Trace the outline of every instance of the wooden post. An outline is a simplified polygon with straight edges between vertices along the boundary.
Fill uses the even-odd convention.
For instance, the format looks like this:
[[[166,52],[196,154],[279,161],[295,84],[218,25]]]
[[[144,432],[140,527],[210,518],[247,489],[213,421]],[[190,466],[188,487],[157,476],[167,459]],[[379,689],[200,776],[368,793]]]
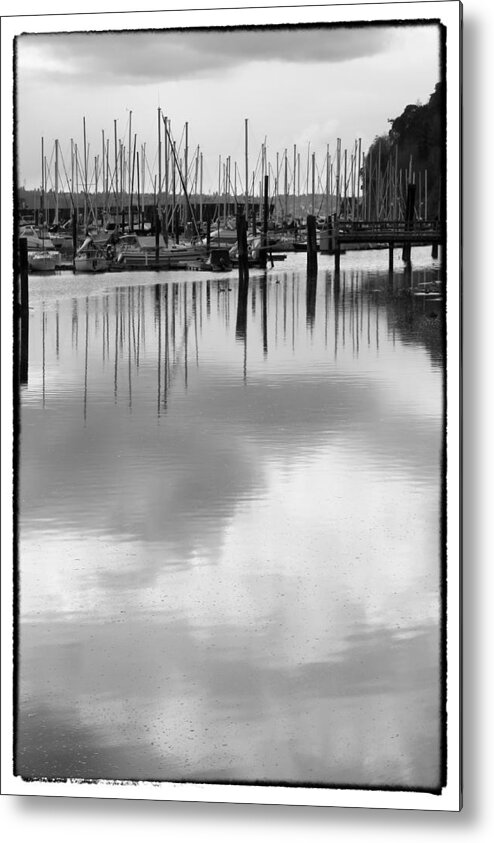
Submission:
[[[335,257],[335,265],[334,267],[336,276],[339,280],[340,266],[340,243],[339,239],[335,239],[334,255]]]
[[[20,301],[15,303],[19,308],[18,312],[21,317],[19,375],[19,380],[21,385],[27,384],[28,376],[28,351],[29,329],[28,277],[28,257],[27,238],[21,238],[19,241],[19,258],[20,280]]]
[[[248,282],[248,262],[247,239],[247,220],[243,214],[238,214],[236,220],[238,252],[239,282],[240,286],[239,291],[239,297],[244,291],[244,287]]]
[[[208,254],[210,249],[211,229],[211,218],[209,214],[208,214],[206,222],[206,243]]]
[[[393,267],[394,260],[394,243],[391,241],[389,244],[389,273],[392,277],[394,266]]]
[[[405,231],[410,231],[413,227],[415,201],[416,185],[410,182],[408,185],[405,218]],[[411,242],[405,242],[403,246],[402,257],[403,261],[407,263],[411,260]]]
[[[267,174],[264,178],[263,212],[260,258],[260,267],[266,269],[267,259],[268,231],[269,198],[268,194],[269,188],[269,177]],[[286,162],[286,155],[285,160]]]
[[[238,249],[239,263],[239,285],[237,306],[236,339],[246,341],[247,310],[248,290],[249,277],[248,266],[247,243],[247,218],[242,214],[238,214],[236,220]]]
[[[315,215],[311,214],[307,216],[307,274],[311,276],[317,273],[317,249],[316,226],[316,220]]]
[[[160,244],[161,222],[160,215],[158,206],[155,209],[155,269],[158,270],[159,268],[159,258]]]
[[[20,305],[21,313],[27,313],[29,305],[28,297],[28,253],[27,238],[23,237],[19,241],[20,280]]]
[[[72,214],[72,239],[73,251],[74,271],[75,269],[75,257],[77,250],[77,213],[74,211]]]

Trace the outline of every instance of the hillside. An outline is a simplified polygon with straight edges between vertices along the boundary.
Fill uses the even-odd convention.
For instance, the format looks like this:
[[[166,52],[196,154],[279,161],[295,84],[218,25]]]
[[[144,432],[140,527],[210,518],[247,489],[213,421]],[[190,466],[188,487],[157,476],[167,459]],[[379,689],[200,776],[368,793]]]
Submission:
[[[427,218],[432,219],[441,215],[441,191],[443,186],[441,177],[445,147],[443,92],[442,84],[438,83],[428,102],[424,104],[407,105],[402,114],[393,120],[388,134],[376,138],[368,151],[364,165],[363,180],[368,192],[370,183],[372,196],[380,195],[381,202],[385,202],[384,191],[396,172],[398,184],[398,195],[400,195],[400,173],[401,175],[401,197],[403,202],[410,171],[414,174],[417,187],[416,213],[425,217],[425,183],[427,183]],[[419,210],[419,191],[422,199]],[[395,188],[391,187],[389,193]]]

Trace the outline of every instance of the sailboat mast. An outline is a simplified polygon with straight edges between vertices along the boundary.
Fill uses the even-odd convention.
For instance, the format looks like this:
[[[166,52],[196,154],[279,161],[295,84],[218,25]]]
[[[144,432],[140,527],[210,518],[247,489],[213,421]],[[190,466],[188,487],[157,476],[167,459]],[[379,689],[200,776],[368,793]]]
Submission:
[[[70,190],[72,202],[72,209],[74,213],[75,207],[74,184],[74,142],[71,137],[71,175]]]
[[[312,156],[312,198],[311,202],[312,216],[315,212],[315,154],[313,151]]]
[[[189,151],[188,144],[188,123],[186,120],[185,125],[185,140],[184,163],[184,228],[188,220],[188,216],[189,216],[187,200],[188,190],[188,155]]]
[[[115,118],[114,123],[114,176],[115,198],[115,202],[116,210],[117,212],[118,196],[118,163],[117,140],[117,121]]]
[[[296,171],[297,157],[296,144],[294,144],[293,151],[293,218],[295,221],[296,215]]]
[[[284,210],[285,224],[286,226],[288,215],[288,165],[287,150],[285,147],[284,154]]]
[[[245,122],[245,216],[248,224],[248,197],[249,193],[248,188],[249,175],[248,162],[248,120],[246,117]]]
[[[132,148],[131,135],[132,113],[132,109],[129,112],[129,132],[128,155],[128,219],[129,233],[130,231],[131,222],[132,216],[132,195],[131,172],[131,154]],[[132,165],[133,167],[133,160]]]
[[[105,153],[105,143],[104,130],[102,130],[102,163],[101,167],[102,183],[102,210],[103,222],[106,209],[106,176]]]
[[[141,183],[140,187],[141,189],[141,202],[142,224],[144,228],[145,212],[145,150],[146,144],[144,143],[141,147],[141,168],[142,166]]]
[[[201,151],[200,156],[200,220],[201,228],[203,221],[203,154]]]
[[[84,225],[86,228],[87,222],[87,188],[88,184],[87,173],[87,153],[86,130],[86,121],[84,116],[83,119],[83,133],[84,155]]]
[[[40,207],[42,220],[44,224],[45,200],[45,167],[44,163],[45,159],[44,152],[44,136],[41,139],[41,186]]]
[[[54,224],[58,225],[59,219],[59,175],[58,170],[59,166],[58,157],[58,138],[55,141],[55,213]]]
[[[168,119],[165,115],[163,119],[165,130],[164,148],[165,170],[165,180],[164,191],[165,195],[164,202],[164,224],[162,225],[165,244],[168,247],[168,219],[169,197],[169,155],[168,124]]]
[[[162,152],[161,129],[161,109],[162,108],[158,107],[158,196],[157,198],[158,214],[161,224],[161,199],[162,177]]]
[[[326,157],[326,219],[329,220],[330,212],[330,163],[329,144],[327,144]]]
[[[338,218],[340,214],[340,182],[341,160],[341,140],[339,137],[337,140],[336,173],[336,214]]]

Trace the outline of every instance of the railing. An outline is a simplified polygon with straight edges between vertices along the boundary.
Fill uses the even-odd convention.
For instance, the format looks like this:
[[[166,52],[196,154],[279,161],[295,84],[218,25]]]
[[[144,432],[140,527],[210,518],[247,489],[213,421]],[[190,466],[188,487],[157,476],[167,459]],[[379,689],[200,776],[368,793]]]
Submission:
[[[442,229],[442,223],[438,220],[418,220],[414,219],[413,221],[399,220],[376,221],[374,220],[340,220],[336,220],[336,228],[339,233],[381,233],[385,234],[389,232],[411,232],[440,233]]]

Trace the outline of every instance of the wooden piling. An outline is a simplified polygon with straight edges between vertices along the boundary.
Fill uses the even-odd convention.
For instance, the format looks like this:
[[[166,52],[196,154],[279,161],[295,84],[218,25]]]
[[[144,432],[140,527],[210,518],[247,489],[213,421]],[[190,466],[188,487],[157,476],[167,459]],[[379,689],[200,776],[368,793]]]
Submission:
[[[72,238],[73,254],[74,270],[75,268],[75,257],[77,250],[77,216],[76,212],[72,212]]]
[[[262,236],[261,234],[260,264],[261,268],[266,268],[267,260],[268,234],[269,201],[269,176],[265,175],[264,180],[263,203]]]
[[[341,254],[340,245],[340,241],[336,238],[334,252],[335,262],[334,267],[335,273],[339,278],[340,268],[340,252]]]
[[[247,222],[246,217],[242,214],[238,214],[236,219],[238,254],[239,280],[239,284],[243,289],[243,285],[248,284],[248,261],[247,238]]]
[[[20,238],[19,243],[19,266],[20,286],[17,304],[20,317],[20,345],[19,368],[19,380],[21,385],[27,384],[28,376],[28,349],[29,327],[29,301],[28,278],[28,257],[27,238]]]
[[[317,254],[316,252],[315,261],[309,265],[309,258],[307,262],[306,298],[306,323],[308,328],[312,331],[314,326],[316,307],[317,285],[317,279],[318,275],[317,270]]]
[[[21,314],[27,313],[29,306],[28,277],[28,251],[27,238],[23,237],[19,239],[19,253],[20,275],[20,308]]]
[[[158,269],[159,267],[159,258],[160,244],[161,222],[158,209],[159,208],[155,208],[155,268]]]
[[[247,244],[247,220],[244,214],[238,214],[236,220],[238,251],[239,283],[237,307],[236,338],[245,341],[246,335],[247,307],[249,279]]]
[[[313,214],[307,216],[307,274],[312,276],[317,273],[317,248],[316,225],[316,218]]]
[[[389,244],[389,274],[391,275],[393,274],[394,264],[394,242],[391,241]]]
[[[415,201],[416,185],[410,182],[408,185],[405,215],[405,230],[409,231],[413,228],[413,224],[415,208]],[[402,257],[403,261],[407,263],[411,260],[411,242],[405,242],[403,246]]]

